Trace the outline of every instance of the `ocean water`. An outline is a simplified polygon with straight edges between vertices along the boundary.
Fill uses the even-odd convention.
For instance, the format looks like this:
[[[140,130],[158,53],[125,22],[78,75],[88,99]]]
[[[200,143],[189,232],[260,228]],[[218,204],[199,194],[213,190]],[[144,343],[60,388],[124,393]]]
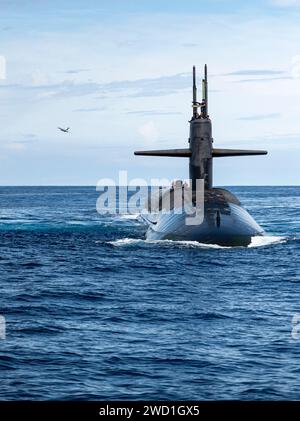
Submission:
[[[97,191],[91,187],[0,187],[0,314],[6,320],[6,338],[0,339],[0,363],[1,377],[0,400],[36,400],[191,399],[209,400],[216,399],[262,400],[300,399],[300,320],[300,278],[299,274],[300,216],[300,187],[229,187],[268,233],[268,237],[254,240],[249,248],[228,248],[201,245],[193,242],[144,241],[145,227],[134,215],[102,216],[96,212]]]

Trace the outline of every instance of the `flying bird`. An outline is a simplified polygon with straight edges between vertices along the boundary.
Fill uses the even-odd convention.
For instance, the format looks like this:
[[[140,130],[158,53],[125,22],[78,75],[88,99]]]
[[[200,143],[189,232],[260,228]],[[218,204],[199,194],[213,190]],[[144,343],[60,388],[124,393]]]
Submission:
[[[65,133],[69,133],[69,131],[70,127],[67,127],[66,129],[59,127],[58,128],[59,130]]]

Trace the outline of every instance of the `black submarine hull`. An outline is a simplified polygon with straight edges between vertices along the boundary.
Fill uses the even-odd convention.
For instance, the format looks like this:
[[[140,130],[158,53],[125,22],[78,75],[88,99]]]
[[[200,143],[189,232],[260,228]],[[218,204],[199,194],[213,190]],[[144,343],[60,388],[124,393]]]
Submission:
[[[265,235],[264,231],[233,194],[223,189],[213,189],[209,192],[206,192],[203,219],[199,225],[188,225],[186,222],[191,215],[186,214],[183,209],[179,214],[175,209],[171,209],[168,213],[164,213],[161,209],[157,212],[142,214],[143,221],[149,226],[145,237],[149,240],[195,241],[206,244],[214,244],[224,246],[247,246],[251,243],[252,237]]]

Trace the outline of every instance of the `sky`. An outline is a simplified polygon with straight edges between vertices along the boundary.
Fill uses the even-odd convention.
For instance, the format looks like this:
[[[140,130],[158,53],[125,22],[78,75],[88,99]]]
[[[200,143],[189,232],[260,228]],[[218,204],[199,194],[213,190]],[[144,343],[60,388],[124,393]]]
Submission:
[[[300,0],[188,0],[60,0],[42,1],[0,0],[0,185],[95,185],[100,178],[111,178],[118,181],[118,171],[127,170],[129,179],[141,177],[149,181],[153,178],[188,178],[188,161],[184,158],[137,157],[132,154],[136,149],[187,148],[192,94],[192,66],[196,65],[200,89],[203,66],[207,62],[209,77],[209,114],[212,120],[214,147],[267,149],[268,156],[225,158],[214,159],[214,185],[299,185],[300,135]],[[70,133],[61,133],[57,126],[70,127]]]

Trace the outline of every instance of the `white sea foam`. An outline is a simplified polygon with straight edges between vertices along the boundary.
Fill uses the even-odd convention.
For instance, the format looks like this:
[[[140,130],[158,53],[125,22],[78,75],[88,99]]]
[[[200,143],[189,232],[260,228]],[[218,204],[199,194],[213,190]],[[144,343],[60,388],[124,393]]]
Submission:
[[[173,246],[193,248],[208,249],[231,249],[237,247],[226,246],[222,246],[215,244],[208,244],[200,243],[196,241],[184,241],[162,240],[148,240],[129,238],[125,238],[117,240],[108,242],[108,243],[116,247],[120,247],[136,245],[152,245]],[[257,236],[252,238],[252,240],[248,247],[250,248],[266,246],[274,244],[286,243],[287,239],[286,237],[272,236]]]
[[[282,236],[255,236],[254,238],[253,236],[250,245],[247,247],[259,247],[266,246],[274,244],[278,244],[287,242],[287,238]]]
[[[197,247],[198,248],[229,248],[221,246],[217,245],[211,244],[206,244],[200,243],[196,241],[184,241],[162,240],[148,240],[128,238],[123,238],[125,239],[121,239],[114,241],[110,241],[109,244],[118,247],[136,245],[152,245],[171,246],[188,247],[193,248]]]
[[[141,244],[147,241],[145,240],[129,238],[125,238],[113,241],[111,241],[107,242],[112,245],[117,247],[130,245]]]
[[[139,216],[139,214],[124,214],[120,216],[121,219],[136,220]]]

